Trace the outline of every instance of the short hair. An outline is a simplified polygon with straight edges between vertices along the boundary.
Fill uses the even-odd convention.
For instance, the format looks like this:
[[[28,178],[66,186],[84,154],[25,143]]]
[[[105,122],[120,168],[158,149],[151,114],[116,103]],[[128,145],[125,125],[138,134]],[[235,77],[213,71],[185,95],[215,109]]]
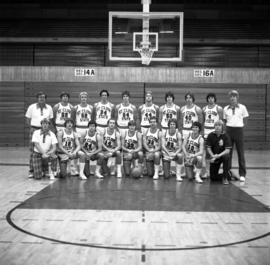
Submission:
[[[46,100],[47,98],[47,94],[42,91],[38,91],[40,92],[36,93],[36,98],[39,98],[39,96],[44,95]]]
[[[130,97],[130,95],[129,91],[126,91],[122,92],[122,99],[125,95],[129,97]]]
[[[74,127],[75,123],[73,119],[71,118],[67,118],[64,123],[64,127],[66,127],[67,123],[70,122],[73,124]]]
[[[202,126],[200,122],[196,121],[192,123],[192,128],[196,126],[197,127],[199,128],[199,133],[201,130]]]
[[[99,95],[102,96],[102,93],[106,93],[109,98],[109,92],[106,90],[104,89],[100,91]]]
[[[175,97],[173,93],[170,91],[166,93],[165,96],[165,100],[166,102],[168,97],[172,97],[174,102]]]
[[[209,98],[212,97],[213,97],[215,102],[217,101],[216,94],[214,93],[208,93],[206,97],[206,101],[208,102]]]
[[[171,123],[175,123],[176,127],[177,125],[177,119],[173,118],[169,120],[168,122],[168,126],[169,128]]]
[[[89,125],[94,124],[96,128],[97,125],[95,121],[94,120],[90,120],[88,123],[88,128],[89,126]]]
[[[80,91],[79,98],[83,95],[89,96],[87,95],[89,94],[85,91],[81,92]]]
[[[50,124],[50,120],[46,118],[43,118],[40,122],[40,124],[46,123]]]
[[[192,99],[194,103],[195,101],[195,97],[193,93],[189,92],[188,91],[185,95],[185,101],[189,95]]]
[[[107,125],[109,125],[109,123],[112,119],[116,124],[116,119],[115,118],[111,118],[107,121]]]
[[[222,127],[222,131],[224,131],[225,127],[224,129],[225,125],[224,122],[222,120],[218,120],[214,123],[214,127],[216,125],[221,125]]]
[[[228,94],[230,95],[228,96],[236,96],[238,99],[239,95],[239,94],[237,90],[230,90]]]
[[[134,120],[130,120],[128,123],[128,127],[131,126],[136,126],[136,122]]]
[[[66,97],[70,98],[70,94],[67,92],[63,91],[62,93],[61,91],[60,98],[62,98],[64,96],[68,96]]]

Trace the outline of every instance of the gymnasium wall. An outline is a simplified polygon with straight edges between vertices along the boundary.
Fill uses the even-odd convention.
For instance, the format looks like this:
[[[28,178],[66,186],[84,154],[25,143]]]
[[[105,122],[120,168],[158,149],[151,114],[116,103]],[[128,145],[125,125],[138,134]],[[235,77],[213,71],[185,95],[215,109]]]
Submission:
[[[194,77],[194,68],[131,68],[99,67],[93,68],[94,76],[80,77],[74,75],[75,68],[71,67],[0,67],[0,146],[28,146],[28,129],[25,123],[24,115],[28,106],[36,101],[35,94],[41,90],[48,94],[47,102],[52,105],[60,101],[59,94],[64,90],[71,94],[71,104],[79,103],[78,93],[86,90],[89,94],[89,103],[99,102],[99,90],[104,89],[109,89],[111,101],[116,104],[121,102],[121,91],[128,90],[131,94],[131,102],[138,106],[144,102],[144,92],[150,88],[153,92],[155,103],[159,105],[164,104],[164,95],[169,90],[175,93],[175,103],[184,106],[184,94],[189,91],[195,94],[196,102],[201,107],[206,104],[205,97],[207,93],[213,92],[217,93],[218,103],[223,107],[229,103],[228,93],[229,89],[237,89],[240,94],[240,102],[246,105],[249,111],[250,117],[246,131],[246,144],[248,148],[255,149],[270,148],[270,128],[269,124],[270,118],[269,110],[270,94],[270,82],[269,69],[216,68],[213,77],[202,78]]]

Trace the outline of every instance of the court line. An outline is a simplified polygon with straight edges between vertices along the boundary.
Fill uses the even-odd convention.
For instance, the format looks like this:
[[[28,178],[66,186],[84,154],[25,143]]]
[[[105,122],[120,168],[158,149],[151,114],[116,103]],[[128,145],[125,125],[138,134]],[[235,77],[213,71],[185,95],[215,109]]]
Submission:
[[[201,246],[197,246],[169,248],[147,248],[144,244],[142,247],[138,248],[117,247],[109,246],[104,246],[82,243],[70,242],[56,239],[36,234],[35,234],[20,227],[15,224],[12,220],[12,213],[20,207],[23,203],[19,205],[18,205],[9,211],[6,216],[6,220],[10,226],[19,231],[28,235],[53,242],[67,245],[71,245],[85,247],[114,250],[139,251],[146,252],[144,251],[149,251],[153,252],[156,251],[174,251],[193,250],[206,249],[215,248],[219,248],[233,246],[250,242],[254,241],[270,236],[270,232],[260,235],[256,237],[250,238],[243,240],[238,241],[229,243],[217,245]]]

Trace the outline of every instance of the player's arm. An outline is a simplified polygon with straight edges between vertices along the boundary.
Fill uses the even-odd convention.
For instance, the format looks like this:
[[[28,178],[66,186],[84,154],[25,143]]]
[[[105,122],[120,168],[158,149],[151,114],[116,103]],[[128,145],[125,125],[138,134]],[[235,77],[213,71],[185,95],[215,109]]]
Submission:
[[[180,131],[181,125],[181,110],[179,106],[176,106],[177,116],[177,127],[176,125],[177,129],[179,129]]]
[[[184,105],[181,109],[180,107],[180,112],[179,127],[181,129],[183,129],[183,122],[184,114],[183,116],[184,107]]]
[[[135,153],[141,151],[142,149],[142,134],[139,132],[137,132],[138,145],[136,149],[134,151]]]
[[[129,152],[131,151],[129,149],[125,147],[125,142],[126,134],[129,132],[126,132],[124,137],[121,137],[121,139],[122,151]]]
[[[63,139],[63,132],[62,130],[57,133],[58,146],[61,152],[69,156],[71,155],[67,152],[68,151],[64,149],[63,144],[62,137]]]
[[[143,143],[142,141],[143,147],[147,150],[145,151],[150,152],[151,151],[148,146],[147,143],[146,135],[144,133],[143,135],[142,139],[143,137]]]
[[[57,140],[56,135],[52,132],[51,131],[52,143],[52,147],[47,153],[47,155],[52,156],[50,155],[55,154],[57,146],[58,141]]]
[[[221,106],[217,106],[218,115],[220,120],[224,119],[223,118],[223,108]]]
[[[76,147],[73,153],[75,156],[81,148],[80,142],[79,139],[78,134],[74,132],[75,143]]]
[[[118,125],[118,111],[120,107],[120,104],[118,104],[115,109],[115,115],[116,125]]]
[[[138,109],[138,123],[139,129],[141,127],[142,115],[142,109],[143,105],[141,105]]]
[[[177,132],[177,144],[178,148],[175,153],[175,155],[176,155],[182,151],[182,136],[180,132]]]
[[[135,105],[132,106],[134,115],[134,120],[136,125],[136,129],[139,130],[140,128],[140,121],[138,113],[138,111]]]
[[[111,109],[111,118],[115,118],[115,114],[116,112],[115,108],[116,108],[114,104],[110,103]]]
[[[52,110],[53,110],[53,123],[52,121],[53,126],[56,126],[56,120],[57,112],[59,108],[59,103],[55,104]]]
[[[199,121],[202,125],[203,123],[203,116],[202,109],[198,106],[195,107],[195,108],[198,118],[198,123]]]
[[[162,150],[166,152],[168,156],[170,156],[169,151],[166,146],[166,143],[165,134],[162,134],[161,139],[161,146]]]
[[[153,152],[160,151],[161,147],[161,143],[162,133],[163,132],[159,131],[158,136],[158,141],[157,145],[156,145],[154,150],[153,151]]]
[[[186,149],[187,141],[188,137],[185,137],[182,145],[182,149],[185,157],[189,157],[189,155]]]
[[[194,157],[198,156],[202,156],[204,151],[204,141],[203,137],[200,137],[199,144],[199,151],[193,155]]]
[[[159,113],[158,118],[159,116],[158,121],[158,125],[160,129],[161,127],[161,125],[163,113],[164,105],[159,108]]]
[[[159,121],[160,112],[159,109],[160,109],[158,105],[154,105],[154,109],[155,107],[157,121]]]
[[[120,133],[116,131],[116,147],[113,151],[115,152],[121,149],[121,146]]]
[[[79,139],[80,143],[81,149],[86,155],[88,155],[88,151],[86,150],[84,146],[84,142],[86,135],[87,132],[84,132]]]
[[[91,117],[91,121],[92,120],[96,121],[96,117],[97,111],[96,112],[97,104],[99,103],[94,103],[93,109]]]
[[[96,151],[94,152],[95,154],[101,152],[102,151],[102,147],[103,137],[99,134],[97,134],[97,139],[98,147]]]

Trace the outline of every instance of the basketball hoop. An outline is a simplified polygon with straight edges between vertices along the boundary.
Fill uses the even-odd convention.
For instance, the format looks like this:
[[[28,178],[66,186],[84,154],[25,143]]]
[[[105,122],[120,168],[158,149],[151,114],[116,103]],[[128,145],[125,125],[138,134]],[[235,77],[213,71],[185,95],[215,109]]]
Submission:
[[[138,49],[139,54],[140,53],[142,61],[142,64],[147,65],[149,65],[151,61],[151,60],[154,52],[155,51],[150,48],[145,48],[141,47],[143,48]]]

